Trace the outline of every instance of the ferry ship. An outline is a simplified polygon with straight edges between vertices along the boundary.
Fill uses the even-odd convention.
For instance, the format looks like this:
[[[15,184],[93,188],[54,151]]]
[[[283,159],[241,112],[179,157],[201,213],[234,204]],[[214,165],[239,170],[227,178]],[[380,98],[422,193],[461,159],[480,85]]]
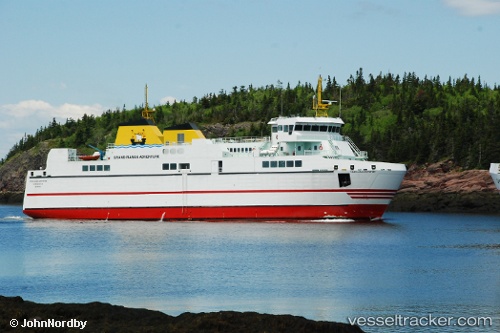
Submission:
[[[93,155],[80,156],[76,149],[60,148],[50,150],[45,169],[28,171],[22,212],[33,218],[120,220],[210,220],[214,221],[233,220],[325,221],[346,220],[379,220],[399,188],[406,171],[405,164],[369,161],[366,152],[360,150],[348,137],[341,134],[344,123],[340,117],[329,117],[327,111],[331,101],[321,100],[321,76],[319,77],[317,95],[313,100],[314,116],[277,117],[269,121],[270,137],[256,137],[206,138],[197,126],[191,123],[167,127],[162,133],[153,121],[153,111],[147,108],[147,85],[145,107],[140,121],[120,124],[114,143],[108,145],[106,150]]]
[[[499,190],[500,192],[500,163],[491,163],[490,165],[490,169],[489,171],[495,185],[498,191]]]

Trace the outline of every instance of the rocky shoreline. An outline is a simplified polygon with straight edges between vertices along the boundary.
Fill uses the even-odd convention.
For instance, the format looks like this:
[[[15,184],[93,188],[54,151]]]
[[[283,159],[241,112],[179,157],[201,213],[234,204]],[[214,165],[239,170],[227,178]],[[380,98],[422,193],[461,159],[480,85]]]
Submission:
[[[413,165],[409,167],[400,189],[389,207],[389,211],[408,212],[429,212],[485,214],[500,214],[500,196],[488,171],[484,170],[462,170],[454,166],[451,160],[428,165]]]
[[[191,333],[260,332],[276,333],[281,332],[358,333],[363,331],[357,326],[341,323],[309,320],[299,316],[261,314],[253,312],[243,312],[225,311],[209,313],[184,313],[176,317],[168,315],[158,311],[143,309],[137,309],[97,302],[82,304],[67,304],[63,303],[41,304],[23,300],[21,297],[8,297],[0,296],[0,332],[7,332],[70,332],[148,332]],[[56,323],[60,326],[64,324],[65,328],[43,327],[24,328],[20,325],[45,325],[49,319],[53,319],[52,326]]]

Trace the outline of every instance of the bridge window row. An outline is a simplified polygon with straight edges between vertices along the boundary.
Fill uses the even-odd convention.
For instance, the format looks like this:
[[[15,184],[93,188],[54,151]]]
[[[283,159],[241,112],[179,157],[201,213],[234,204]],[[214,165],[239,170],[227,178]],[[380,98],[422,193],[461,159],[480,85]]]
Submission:
[[[306,131],[321,132],[340,133],[340,126],[322,125],[298,124],[294,127],[296,131]]]
[[[283,132],[287,132],[291,134],[293,130],[298,131],[302,131],[323,132],[336,133],[340,133],[341,127],[339,126],[331,125],[309,124],[296,124],[294,129],[294,125],[276,125],[272,127],[272,133]]]

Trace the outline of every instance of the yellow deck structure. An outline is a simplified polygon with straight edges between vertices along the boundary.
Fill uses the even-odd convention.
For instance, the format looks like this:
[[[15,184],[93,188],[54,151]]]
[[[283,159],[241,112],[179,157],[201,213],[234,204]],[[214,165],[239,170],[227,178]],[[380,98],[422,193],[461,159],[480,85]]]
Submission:
[[[176,144],[191,143],[193,139],[199,138],[204,139],[205,137],[196,125],[192,123],[186,123],[165,128],[163,134],[160,131],[154,122],[153,115],[155,111],[154,109],[150,110],[148,106],[147,96],[148,88],[146,84],[145,93],[145,106],[142,115],[142,119],[120,124],[117,133],[114,145],[151,145]]]
[[[115,140],[115,145],[142,145],[146,144],[150,145],[155,144],[163,144],[164,142],[162,134],[156,125],[149,119],[143,119],[134,122],[124,123],[120,124],[117,133]]]
[[[170,127],[164,129],[163,135],[165,144],[174,144],[191,143],[193,139],[198,139],[196,138],[204,139],[205,137],[199,128],[195,124],[191,123],[187,123],[183,124]]]

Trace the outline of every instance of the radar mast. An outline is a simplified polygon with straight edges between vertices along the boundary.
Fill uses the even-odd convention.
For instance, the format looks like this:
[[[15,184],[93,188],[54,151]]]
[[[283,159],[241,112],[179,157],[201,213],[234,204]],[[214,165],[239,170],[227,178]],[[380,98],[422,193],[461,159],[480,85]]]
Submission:
[[[317,91],[315,96],[313,96],[313,109],[316,113],[315,117],[328,117],[328,110],[331,104],[337,102],[337,101],[326,100],[322,100],[322,79],[321,74],[318,79],[317,87]]]
[[[145,88],[145,106],[142,112],[142,116],[144,119],[151,120],[154,124],[154,119],[153,114],[155,111],[155,109],[149,110],[148,107],[148,87],[146,83]]]

